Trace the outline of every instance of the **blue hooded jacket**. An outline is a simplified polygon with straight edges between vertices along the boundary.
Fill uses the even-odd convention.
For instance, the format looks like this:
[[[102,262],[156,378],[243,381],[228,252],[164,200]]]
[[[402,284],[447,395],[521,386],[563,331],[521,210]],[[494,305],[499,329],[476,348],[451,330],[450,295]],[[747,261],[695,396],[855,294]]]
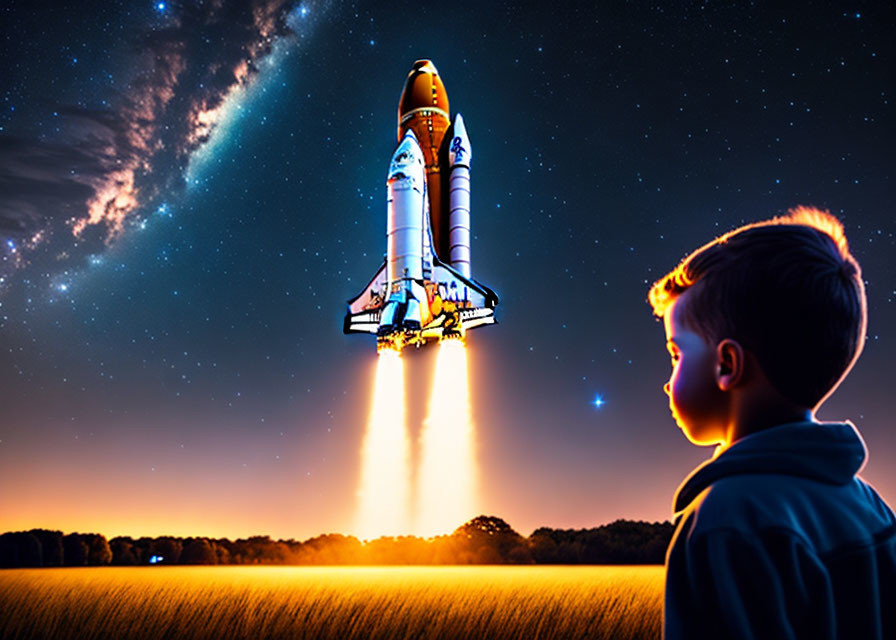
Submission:
[[[674,507],[677,527],[668,552],[664,620],[664,639],[828,639],[871,640],[896,639],[896,516],[872,488],[856,476],[866,458],[865,444],[852,424],[802,422],[782,425],[741,438],[716,457],[696,468],[677,490]]]

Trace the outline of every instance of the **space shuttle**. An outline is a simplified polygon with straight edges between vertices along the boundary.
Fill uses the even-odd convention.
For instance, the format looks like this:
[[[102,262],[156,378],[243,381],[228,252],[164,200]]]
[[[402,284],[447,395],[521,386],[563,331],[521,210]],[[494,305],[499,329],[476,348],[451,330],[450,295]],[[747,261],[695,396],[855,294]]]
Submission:
[[[398,110],[398,145],[391,159],[387,177],[386,255],[382,265],[364,289],[349,302],[343,329],[345,333],[367,333],[376,335],[378,351],[389,348],[400,352],[407,345],[422,346],[428,342],[464,338],[468,330],[495,323],[496,293],[472,278],[470,236],[471,147],[462,116],[458,112],[451,121],[446,91],[436,68],[430,60],[417,60],[409,73],[400,98]]]

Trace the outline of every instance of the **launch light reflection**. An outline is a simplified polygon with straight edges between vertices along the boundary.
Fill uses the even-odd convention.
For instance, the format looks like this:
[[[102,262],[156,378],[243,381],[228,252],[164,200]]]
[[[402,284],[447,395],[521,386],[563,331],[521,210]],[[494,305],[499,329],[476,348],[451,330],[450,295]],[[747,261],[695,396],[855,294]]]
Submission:
[[[356,531],[361,538],[368,539],[386,535],[407,535],[410,522],[408,516],[410,479],[409,468],[409,443],[405,422],[405,407],[403,369],[403,362],[398,351],[386,349],[379,353],[371,409],[362,447]]]
[[[461,340],[450,339],[440,342],[427,417],[421,436],[421,450],[417,487],[416,534],[422,536],[431,536],[449,533],[461,523],[475,517],[477,508],[476,495],[478,472],[476,463],[474,431],[470,402],[468,358],[465,344]]]

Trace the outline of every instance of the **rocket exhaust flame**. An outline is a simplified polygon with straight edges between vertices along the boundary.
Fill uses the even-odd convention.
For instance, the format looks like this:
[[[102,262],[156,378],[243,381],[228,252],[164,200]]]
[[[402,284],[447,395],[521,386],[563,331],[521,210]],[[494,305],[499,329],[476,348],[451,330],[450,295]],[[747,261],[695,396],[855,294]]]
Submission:
[[[471,411],[467,354],[464,342],[458,339],[447,339],[440,342],[427,418],[421,436],[422,451],[418,470],[417,487],[416,533],[422,536],[431,536],[448,533],[460,524],[474,517],[478,511],[476,497],[478,471],[476,463],[474,429]]]
[[[378,356],[372,406],[362,447],[361,468],[358,496],[358,505],[356,530],[361,538],[370,539],[385,535],[399,535],[407,533],[409,525],[408,509],[409,505],[409,442],[405,424],[405,409],[403,363],[398,352],[392,349],[383,349]]]

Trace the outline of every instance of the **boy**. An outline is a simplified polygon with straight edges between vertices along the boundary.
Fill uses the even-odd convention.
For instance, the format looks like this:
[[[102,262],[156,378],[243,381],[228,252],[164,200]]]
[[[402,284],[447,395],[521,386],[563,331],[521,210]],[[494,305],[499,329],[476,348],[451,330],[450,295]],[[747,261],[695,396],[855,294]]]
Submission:
[[[714,457],[694,470],[678,489],[674,505],[676,528],[668,553],[663,633],[666,639],[735,638],[896,639],[896,517],[874,490],[856,476],[866,457],[865,445],[852,423],[818,423],[814,413],[850,370],[864,345],[867,305],[859,266],[849,252],[841,223],[828,213],[799,207],[788,216],[741,227],[698,249],[650,289],[649,301],[664,323],[674,370],[665,388],[673,416],[687,438],[696,445],[718,445]]]

